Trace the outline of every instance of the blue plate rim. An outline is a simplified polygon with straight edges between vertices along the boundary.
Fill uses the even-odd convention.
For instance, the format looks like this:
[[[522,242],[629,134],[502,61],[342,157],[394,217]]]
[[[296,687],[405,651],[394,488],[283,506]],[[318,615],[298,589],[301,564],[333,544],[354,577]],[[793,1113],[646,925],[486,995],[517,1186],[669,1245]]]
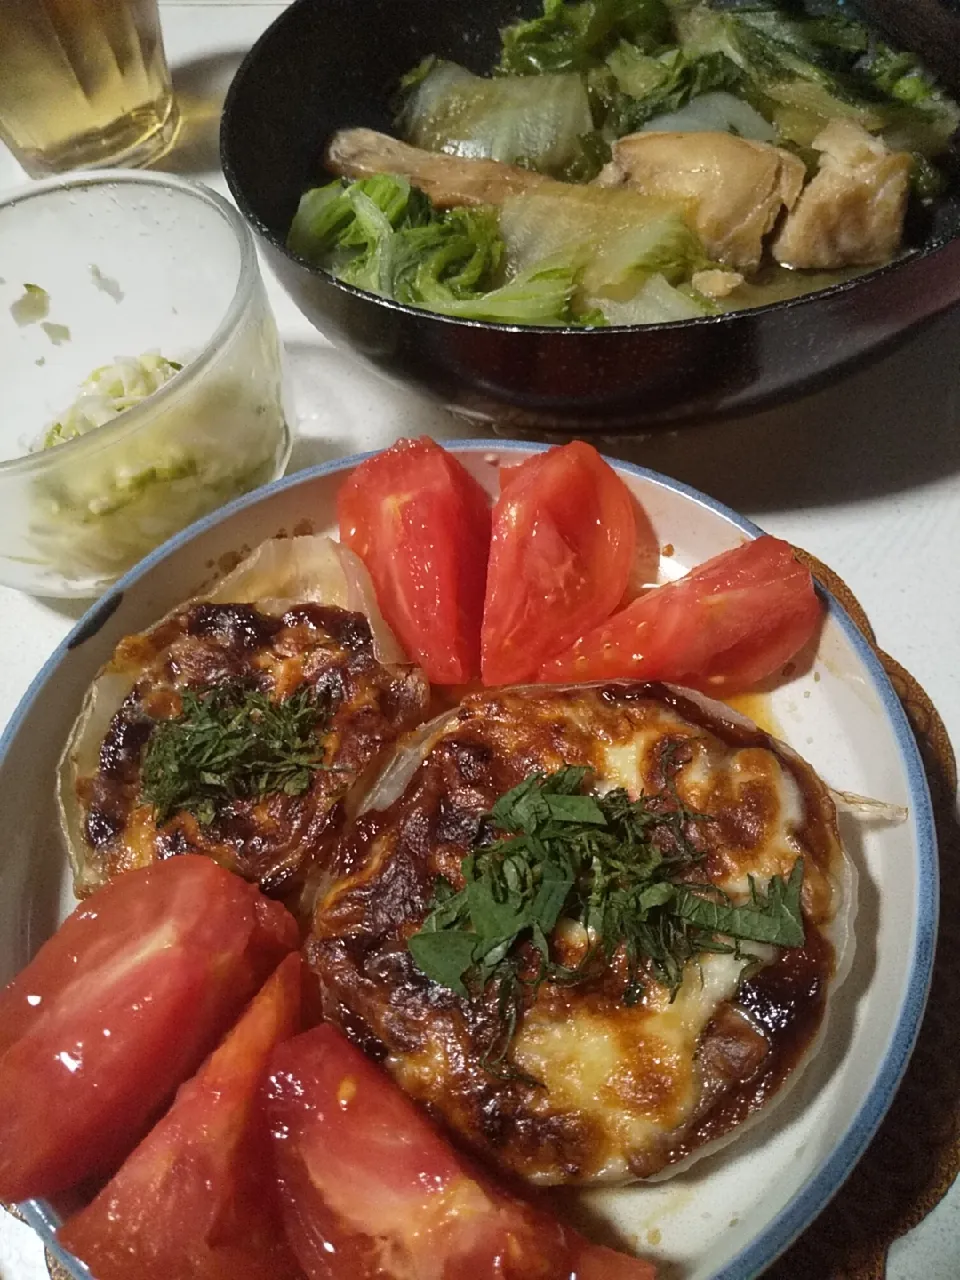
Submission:
[[[857,1112],[827,1158],[772,1221],[722,1269],[711,1274],[710,1280],[752,1280],[775,1261],[821,1212],[844,1183],[885,1117],[907,1066],[918,1035],[931,982],[939,911],[939,870],[934,816],[925,771],[907,716],[876,653],[840,603],[819,583],[830,615],[842,629],[869,675],[895,736],[909,790],[920,874],[911,963],[896,1031]],[[122,595],[172,553],[234,515],[282,491],[352,468],[378,451],[367,451],[336,459],[291,474],[239,498],[188,526],[145,557],[89,608],[53,652],[30,684],[0,737],[0,768],[35,698],[73,646],[97,630],[96,619],[110,615]],[[683,496],[719,515],[752,538],[764,532],[758,525],[689,485],[639,465],[608,457],[611,466]],[[27,1201],[19,1207],[26,1222],[38,1232],[46,1246],[73,1275],[88,1280],[89,1270],[58,1246],[54,1233],[58,1224],[57,1215],[45,1201]],[[473,439],[442,442],[451,453],[543,452],[551,446],[522,441]]]

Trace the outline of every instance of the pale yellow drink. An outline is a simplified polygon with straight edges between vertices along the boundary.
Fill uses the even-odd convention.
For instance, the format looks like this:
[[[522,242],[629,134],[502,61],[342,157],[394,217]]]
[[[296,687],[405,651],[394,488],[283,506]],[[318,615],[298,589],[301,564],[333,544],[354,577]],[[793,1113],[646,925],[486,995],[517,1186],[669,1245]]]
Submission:
[[[160,30],[156,0],[0,0],[0,135],[30,174],[38,177],[71,169],[113,164],[138,165],[155,158],[169,146],[177,129],[177,115]]]

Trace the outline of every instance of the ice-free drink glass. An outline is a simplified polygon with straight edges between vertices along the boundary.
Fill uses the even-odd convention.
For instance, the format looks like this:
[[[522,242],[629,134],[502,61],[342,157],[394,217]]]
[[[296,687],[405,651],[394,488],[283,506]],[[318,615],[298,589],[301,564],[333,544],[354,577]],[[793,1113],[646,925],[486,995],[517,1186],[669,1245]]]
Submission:
[[[72,169],[109,165],[142,165],[169,148],[179,121],[161,36],[157,0],[0,0],[0,136],[31,176],[42,177]]]

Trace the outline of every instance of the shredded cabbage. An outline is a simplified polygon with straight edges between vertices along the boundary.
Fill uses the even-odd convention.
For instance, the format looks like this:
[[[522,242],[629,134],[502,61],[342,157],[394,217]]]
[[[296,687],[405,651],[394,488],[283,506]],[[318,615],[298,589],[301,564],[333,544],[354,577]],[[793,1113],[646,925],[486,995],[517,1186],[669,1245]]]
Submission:
[[[91,374],[74,405],[47,431],[39,448],[50,451],[50,466],[39,472],[32,486],[29,538],[39,564],[51,567],[78,590],[99,591],[169,536],[220,505],[277,477],[290,449],[290,434],[282,406],[278,341],[272,320],[246,329],[229,367],[205,375],[157,409],[129,435],[105,440],[102,448],[77,444],[83,451],[75,455],[69,444],[111,430],[124,410],[142,402],[177,375],[180,365],[155,354],[118,361]],[[235,371],[246,366],[246,377]]]
[[[116,357],[114,364],[99,367],[82,383],[77,397],[71,407],[46,429],[40,446],[43,450],[54,447],[99,428],[152,394],[172,379],[182,368],[182,364],[166,359],[157,353],[148,353],[139,357]]]

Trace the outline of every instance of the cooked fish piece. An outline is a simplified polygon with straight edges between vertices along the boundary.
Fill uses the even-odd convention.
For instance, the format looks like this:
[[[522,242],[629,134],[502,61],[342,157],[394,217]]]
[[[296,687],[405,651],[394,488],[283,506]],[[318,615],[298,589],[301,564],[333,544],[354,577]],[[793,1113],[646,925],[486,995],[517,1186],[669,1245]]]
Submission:
[[[422,720],[430,692],[419,668],[386,660],[384,650],[395,644],[378,617],[349,608],[337,587],[339,565],[363,574],[362,566],[326,539],[296,538],[267,543],[208,597],[187,602],[147,632],[125,638],[94,684],[61,761],[59,794],[62,824],[74,865],[76,893],[83,897],[118,874],[179,853],[204,853],[270,892],[290,897],[325,861],[346,814],[354,808],[383,755],[403,731]],[[265,707],[304,705],[297,735],[288,742],[266,721]],[[314,596],[338,598],[337,604],[312,599],[302,580],[312,570]],[[181,764],[188,750],[182,725],[190,724],[190,775]],[[198,784],[195,797],[178,790],[177,779]],[[166,754],[151,758],[151,750],[166,731]],[[218,717],[206,713],[220,697],[227,711]],[[239,786],[240,768],[258,788]],[[166,812],[159,811],[158,791],[166,793]],[[291,590],[304,592],[300,599],[285,596]]]
[[[479,1153],[506,1169],[541,1184],[623,1182],[670,1170],[720,1144],[782,1092],[811,1052],[824,1019],[828,992],[840,973],[851,890],[830,796],[811,768],[780,743],[720,705],[671,687],[622,682],[598,686],[497,690],[467,696],[453,714],[423,730],[417,748],[403,751],[368,798],[367,808],[343,839],[333,867],[339,879],[319,898],[306,954],[318,977],[326,1016],[386,1066],[396,1080]],[[700,852],[696,876],[742,903],[775,875],[787,877],[802,855],[805,946],[791,951],[744,943],[750,962],[733,954],[706,954],[687,964],[675,999],[647,965],[640,1002],[625,1003],[627,961],[622,950],[579,984],[546,981],[526,987],[506,1072],[489,1068],[489,1052],[502,1030],[494,993],[464,998],[427,977],[414,962],[407,944],[428,913],[439,876],[461,888],[461,866],[495,801],[534,772],[554,772],[568,764],[589,766],[598,794],[620,785],[631,793],[674,797],[709,818],[689,822],[686,836]],[[583,961],[591,942],[581,923],[561,921],[551,941],[552,957],[572,968]]]
[[[750,273],[760,265],[765,239],[784,210],[794,208],[805,179],[804,163],[790,153],[770,145],[721,132],[642,132],[623,137],[612,146],[613,157],[596,181],[607,186],[629,185],[646,195],[668,200],[693,200],[693,223],[711,257],[736,270]]]
[[[837,269],[850,266],[873,265],[891,260],[901,245],[913,159],[907,153],[891,151],[881,139],[873,136],[854,120],[838,119],[831,121],[813,141],[812,147],[821,153],[818,172],[806,186],[772,246],[775,258],[785,265],[797,268]]]
[[[487,159],[470,159],[422,150],[370,129],[356,128],[337,132],[329,143],[326,155],[326,167],[337,176],[353,179],[367,178],[379,173],[388,173],[406,178],[422,191],[440,208],[468,205],[501,204],[508,196],[535,189],[563,188],[567,185],[526,169]]]

